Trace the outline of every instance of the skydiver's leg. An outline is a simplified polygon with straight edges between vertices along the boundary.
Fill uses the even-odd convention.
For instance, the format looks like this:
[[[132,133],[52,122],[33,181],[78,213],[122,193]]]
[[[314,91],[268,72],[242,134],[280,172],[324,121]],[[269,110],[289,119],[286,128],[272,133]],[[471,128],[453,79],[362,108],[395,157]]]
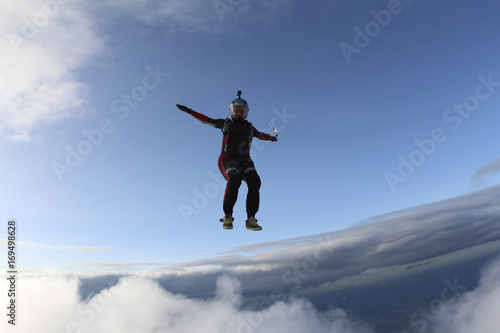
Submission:
[[[228,157],[221,157],[219,160],[219,168],[225,179],[228,181],[226,187],[223,204],[223,210],[226,215],[232,216],[234,206],[237,200],[238,192],[242,180],[242,176],[239,170],[239,163],[235,160],[231,159]]]
[[[251,163],[246,164],[244,170],[243,168],[244,174],[243,180],[244,179],[248,186],[248,191],[246,203],[247,217],[255,217],[255,215],[259,209],[260,197],[260,193],[259,193],[261,185],[261,180],[254,166],[253,162],[249,162]]]

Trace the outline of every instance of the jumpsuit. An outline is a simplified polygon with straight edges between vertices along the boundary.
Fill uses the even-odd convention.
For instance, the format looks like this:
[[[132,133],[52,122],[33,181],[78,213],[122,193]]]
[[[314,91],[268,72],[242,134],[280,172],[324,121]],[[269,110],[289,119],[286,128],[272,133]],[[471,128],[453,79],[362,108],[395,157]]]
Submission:
[[[223,210],[226,215],[232,216],[234,206],[236,202],[240,185],[243,180],[247,183],[248,189],[246,204],[247,217],[254,217],[259,208],[260,196],[259,192],[261,184],[260,178],[255,168],[254,163],[250,157],[250,148],[252,139],[255,137],[261,140],[271,141],[274,137],[256,130],[251,123],[245,120],[237,120],[228,118],[224,119],[213,119],[208,117],[193,110],[189,110],[189,114],[203,123],[222,130],[223,136],[221,153],[218,160],[218,167],[227,182],[223,203]]]

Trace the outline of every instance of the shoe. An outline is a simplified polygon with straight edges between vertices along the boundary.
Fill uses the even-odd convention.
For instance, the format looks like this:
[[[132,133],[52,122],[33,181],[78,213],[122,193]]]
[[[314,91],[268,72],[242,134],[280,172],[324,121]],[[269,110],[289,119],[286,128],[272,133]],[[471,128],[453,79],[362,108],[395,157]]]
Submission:
[[[233,223],[234,219],[231,215],[227,215],[219,221],[223,222],[223,228],[226,229],[233,229]]]
[[[257,224],[257,219],[256,221],[255,217],[251,216],[246,221],[246,229],[255,231],[259,231],[262,230],[262,227]]]

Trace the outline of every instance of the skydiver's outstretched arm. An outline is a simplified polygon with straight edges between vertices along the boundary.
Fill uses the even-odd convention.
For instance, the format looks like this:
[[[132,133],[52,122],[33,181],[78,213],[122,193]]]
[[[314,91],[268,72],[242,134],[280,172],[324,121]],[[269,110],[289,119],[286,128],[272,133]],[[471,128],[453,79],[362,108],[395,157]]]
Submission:
[[[261,132],[254,128],[254,137],[256,137],[261,140],[268,141],[277,141],[277,137],[276,136],[272,136],[268,134]]]
[[[224,123],[224,119],[213,119],[208,117],[189,108],[183,105],[181,105],[177,104],[176,106],[182,111],[183,111],[189,114],[198,120],[205,124],[207,124],[220,129],[223,127]]]

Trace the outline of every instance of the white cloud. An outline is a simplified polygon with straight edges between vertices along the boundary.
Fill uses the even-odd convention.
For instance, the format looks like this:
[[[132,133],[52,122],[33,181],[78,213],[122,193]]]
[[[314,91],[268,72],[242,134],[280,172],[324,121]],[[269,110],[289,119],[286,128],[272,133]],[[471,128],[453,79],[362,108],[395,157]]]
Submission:
[[[32,139],[33,131],[41,126],[69,118],[83,116],[86,112],[84,107],[91,87],[79,79],[78,72],[87,64],[108,51],[103,34],[98,29],[98,23],[112,17],[111,23],[128,24],[142,23],[146,28],[160,28],[170,33],[177,32],[212,34],[236,34],[263,29],[277,21],[277,16],[288,15],[294,6],[295,0],[278,0],[268,1],[260,0],[216,1],[194,0],[190,1],[178,0],[163,1],[143,0],[109,0],[94,3],[81,0],[22,0],[22,1],[0,1],[0,49],[3,53],[0,62],[0,137],[12,140],[28,141]],[[225,4],[221,10],[220,3]]]
[[[488,177],[497,175],[500,171],[500,160],[497,160],[480,168],[473,177],[473,186],[476,187],[483,187],[486,182]]]
[[[78,80],[76,72],[93,58],[105,50],[104,41],[97,33],[90,18],[80,7],[80,1],[49,0],[49,1],[25,0],[21,1],[0,1],[0,48],[2,52],[0,67],[0,136],[11,140],[30,140],[33,130],[43,124],[49,124],[70,117],[82,115],[84,102],[90,88]]]
[[[239,281],[227,275],[220,276],[216,284],[216,293],[214,298],[204,300],[188,298],[182,295],[171,293],[152,280],[134,276],[122,278],[116,285],[106,288],[82,301],[79,297],[79,278],[64,275],[44,274],[20,278],[18,284],[19,293],[17,314],[18,318],[14,330],[2,320],[6,332],[31,333],[59,332],[110,333],[184,332],[188,333],[197,332],[215,333],[226,332],[242,333],[259,332],[285,333],[304,332],[353,332],[366,333],[370,331],[366,324],[350,319],[343,310],[336,309],[323,313],[316,311],[309,301],[298,299],[288,302],[277,301],[265,309],[259,310],[245,310],[240,308],[241,298],[241,287]],[[1,286],[4,291],[6,278],[2,278]]]
[[[498,332],[500,325],[500,317],[498,313],[500,306],[500,260],[497,260],[483,271],[479,286],[474,290],[463,295],[460,299],[453,303],[444,305],[440,310],[437,316],[434,332],[445,333],[468,333],[473,332],[490,333],[494,333]]]

